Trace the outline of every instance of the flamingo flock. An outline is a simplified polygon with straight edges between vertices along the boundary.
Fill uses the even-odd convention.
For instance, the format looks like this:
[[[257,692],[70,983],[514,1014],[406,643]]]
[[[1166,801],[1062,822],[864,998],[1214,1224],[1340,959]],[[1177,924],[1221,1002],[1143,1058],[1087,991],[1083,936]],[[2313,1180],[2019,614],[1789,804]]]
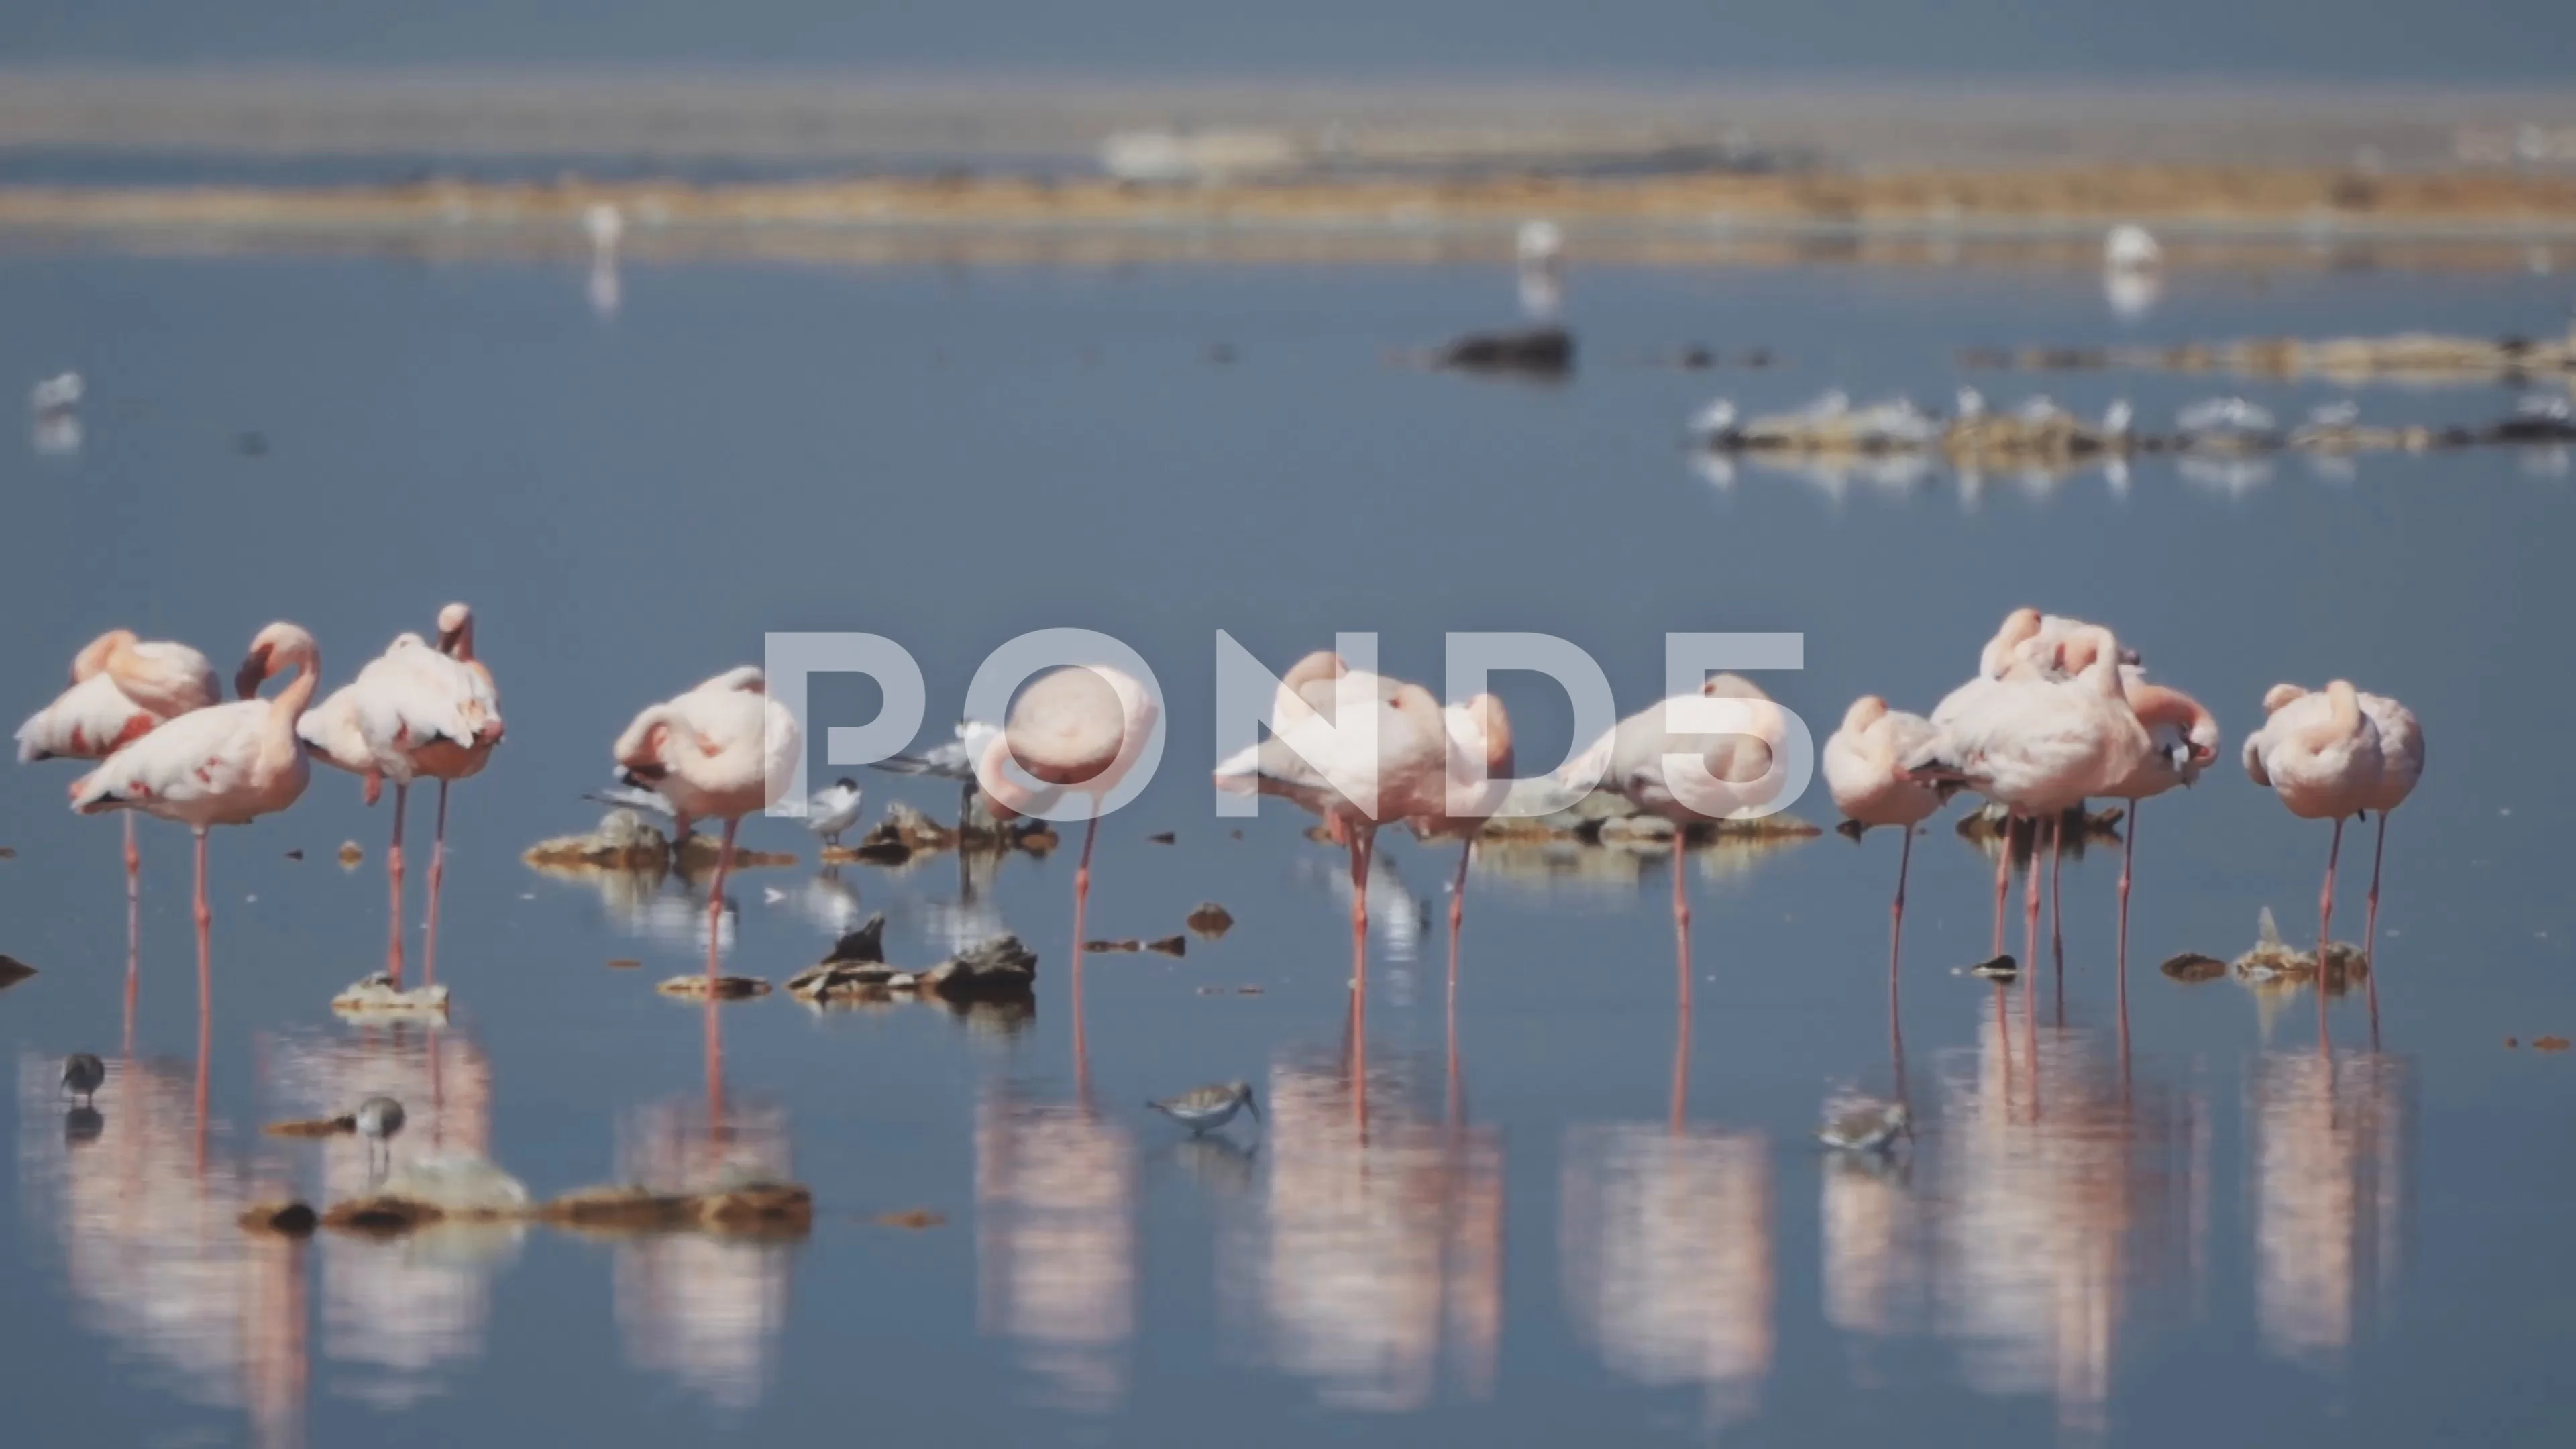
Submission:
[[[401,990],[407,795],[417,780],[439,784],[422,974],[432,984],[449,787],[482,772],[505,734],[493,672],[475,655],[473,611],[454,603],[438,612],[434,636],[405,633],[319,702],[321,660],[313,635],[294,623],[272,623],[251,640],[228,704],[206,656],[182,644],[107,632],[74,656],[70,687],[18,729],[21,761],[68,757],[97,763],[70,788],[77,812],[126,811],[128,902],[140,894],[132,812],[174,821],[192,831],[201,999],[209,990],[207,834],[289,808],[306,790],[312,758],[359,777],[369,805],[392,783],[387,978]],[[1380,825],[1402,822],[1419,841],[1463,841],[1449,909],[1452,957],[1463,925],[1468,866],[1481,825],[1523,784],[1552,810],[1598,787],[1671,826],[1679,1007],[1691,1004],[1690,905],[1682,852],[1695,825],[1782,809],[1803,727],[1748,679],[1725,673],[1622,719],[1553,774],[1515,783],[1511,720],[1492,695],[1443,706],[1431,691],[1316,651],[1279,680],[1268,737],[1216,766],[1219,790],[1286,798],[1313,815],[1350,857],[1355,989],[1365,997],[1370,870]],[[1870,694],[1853,702],[1820,754],[1829,794],[1857,830],[1892,826],[1903,838],[1891,907],[1890,992],[1900,963],[1912,833],[1962,790],[2000,806],[2008,821],[1994,892],[1994,950],[2001,959],[2016,837],[2025,839],[2024,960],[2035,957],[2042,849],[2056,899],[2067,817],[2093,799],[2123,801],[2127,819],[2118,892],[2123,985],[2138,811],[2145,800],[2194,783],[2221,748],[2216,717],[2190,694],[2155,680],[2109,627],[2021,607],[1980,648],[1976,674],[1920,716]],[[1117,668],[1077,665],[1042,674],[1021,690],[1003,725],[963,724],[956,743],[888,768],[960,778],[997,820],[1035,813],[1088,822],[1073,884],[1077,961],[1099,815],[1158,734],[1158,704],[1145,686]],[[776,803],[803,754],[798,723],[753,666],[727,671],[637,714],[611,747],[629,797],[661,802],[680,828],[719,821],[722,841],[708,904],[708,974],[715,976],[739,821]],[[2245,769],[2299,818],[2332,821],[2319,933],[2330,936],[2343,823],[2378,811],[2367,926],[2374,939],[2388,814],[2407,801],[2425,766],[2422,726],[2402,704],[2337,679],[2319,690],[2279,684],[2263,700],[2268,720],[2243,742]],[[855,825],[862,792],[846,779],[816,797],[813,828],[828,839]],[[1088,812],[1056,813],[1067,797],[1088,797]]]
[[[1891,917],[1891,990],[1901,947],[1905,873],[1912,830],[1956,790],[1972,791],[2005,810],[2010,823],[1995,882],[1994,950],[2001,956],[2015,833],[2030,841],[2024,891],[2024,959],[2035,955],[2041,844],[2045,840],[2055,900],[2067,815],[2095,798],[2123,800],[2128,814],[2118,888],[2122,984],[2138,809],[2143,800],[2192,784],[2219,753],[2221,730],[2209,709],[2179,689],[2149,680],[2140,658],[2104,626],[2023,608],[2011,612],[1981,651],[1978,673],[1922,718],[1893,711],[1876,695],[1857,700],[1824,750],[1825,774],[1835,802],[1859,827],[1895,826],[1907,837]],[[2330,936],[2343,821],[2368,811],[2381,812],[2370,892],[2369,939],[2373,940],[2388,813],[2404,802],[2423,773],[2424,745],[2421,724],[2405,706],[2337,679],[2319,691],[2278,684],[2263,699],[2268,721],[2244,741],[2244,765],[2253,781],[2272,789],[2294,816],[2335,823],[2320,902],[2320,961]]]

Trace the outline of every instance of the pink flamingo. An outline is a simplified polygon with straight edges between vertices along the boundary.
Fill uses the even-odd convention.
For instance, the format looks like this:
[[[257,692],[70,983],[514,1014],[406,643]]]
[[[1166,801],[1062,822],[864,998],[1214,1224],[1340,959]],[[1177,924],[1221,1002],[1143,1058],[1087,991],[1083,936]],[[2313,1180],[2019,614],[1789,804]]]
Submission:
[[[311,634],[292,623],[269,624],[255,636],[237,677],[247,698],[182,714],[121,748],[70,787],[73,809],[87,815],[114,809],[138,810],[188,826],[194,834],[195,900],[201,1014],[210,1001],[210,910],[206,889],[207,832],[215,825],[240,825],[287,808],[301,796],[309,779],[309,764],[294,727],[317,687],[321,660]],[[296,678],[274,698],[255,698],[259,684],[291,668]]]
[[[2048,822],[2052,857],[2061,847],[2063,812],[2127,779],[2152,746],[2147,731],[2125,699],[2117,640],[2108,629],[2088,624],[2062,650],[2080,647],[2084,668],[2070,676],[2014,675],[1976,693],[1935,735],[1904,758],[1904,771],[1915,780],[1959,783],[2005,806],[2015,818]],[[2035,954],[2038,853],[2035,833],[2025,896],[2025,952]],[[2009,840],[2003,856],[2009,873]]]
[[[2204,768],[2217,758],[2222,736],[2214,716],[2193,697],[2169,687],[2151,683],[2133,666],[2122,667],[2123,694],[2132,711],[2149,732],[2150,749],[2127,775],[2102,793],[2128,801],[2123,843],[2122,868],[2118,883],[2118,972],[2124,994],[2126,946],[2134,848],[2142,800],[2194,783]]]
[[[719,973],[718,954],[724,898],[740,817],[765,809],[783,794],[800,754],[801,736],[793,714],[765,694],[765,674],[754,665],[717,675],[691,690],[639,713],[615,742],[612,752],[628,783],[656,789],[669,799],[684,828],[690,820],[716,818],[724,821],[718,863],[709,899],[707,975],[711,985]]]
[[[2384,768],[2382,739],[2372,715],[2362,708],[2360,695],[2348,681],[2336,680],[2315,694],[2291,683],[2276,685],[2264,696],[2267,722],[2245,739],[2243,761],[2251,779],[2272,789],[2294,816],[2335,822],[2320,900],[2319,994],[2322,1021],[2324,996],[2322,976],[2330,934],[2341,835],[2345,818],[2370,807],[2380,798]]]
[[[100,636],[76,654],[71,668],[72,687],[21,725],[16,735],[22,764],[53,758],[102,760],[165,722],[223,700],[218,674],[203,654],[187,645],[168,641],[141,641],[131,630],[117,629]],[[139,857],[131,814],[125,818],[125,857],[130,901],[139,893]]]
[[[465,714],[475,725],[474,743],[464,746],[447,739],[434,740],[415,753],[419,773],[438,779],[439,789],[429,881],[429,899],[424,931],[424,983],[434,983],[438,918],[443,883],[444,839],[450,784],[477,775],[487,766],[493,747],[503,739],[506,729],[500,716],[498,690],[489,666],[476,656],[474,619],[470,607],[460,601],[443,607],[438,617],[438,650],[458,667],[454,684],[466,693]]]
[[[16,735],[22,764],[58,757],[100,761],[172,718],[221,701],[220,679],[204,655],[186,645],[164,641],[141,641],[129,630],[117,629],[98,637],[74,656],[71,688],[22,724]],[[139,986],[139,853],[133,814],[123,816],[129,935],[126,1005],[128,1040]]]
[[[1463,923],[1463,904],[1468,868],[1478,834],[1504,799],[1514,768],[1513,738],[1507,712],[1497,697],[1481,693],[1463,704],[1451,704],[1442,710],[1446,754],[1438,798],[1404,802],[1406,824],[1418,841],[1459,839],[1463,844],[1453,884],[1449,911],[1453,942]]]
[[[2395,699],[2363,691],[2358,694],[2358,702],[2379,733],[2382,766],[2379,787],[2373,792],[2367,808],[2379,814],[2366,926],[2367,949],[2376,951],[2376,917],[2388,814],[2407,800],[2421,777],[2425,762],[2424,733],[2415,714]],[[2369,985],[2375,1017],[2375,971]]]
[[[416,777],[441,771],[468,774],[479,770],[502,731],[495,698],[474,671],[412,633],[405,633],[298,723],[298,735],[324,762],[362,777],[365,803],[376,803],[388,778],[395,784],[395,805],[387,862],[390,896],[387,976],[398,990],[403,978],[405,850],[408,787]]]
[[[1980,651],[1979,674],[1940,700],[1928,718],[1935,727],[1945,727],[1986,700],[1998,686],[2008,681],[2056,680],[2065,678],[2064,646],[2099,626],[2065,616],[2047,615],[2027,605],[2008,612],[1992,639]],[[1997,868],[1994,899],[1992,951],[2000,955],[2003,949],[2004,916],[2010,881],[2012,848],[2016,823],[2008,820]],[[2118,655],[2125,664],[2137,664],[2135,652],[2123,649]]]
[[[1322,818],[1333,839],[1349,848],[1353,889],[1352,921],[1357,974],[1364,995],[1368,876],[1376,829],[1382,821],[1432,811],[1431,801],[1445,802],[1451,735],[1446,715],[1427,689],[1363,671],[1351,671],[1336,655],[1320,651],[1305,658],[1282,679],[1270,737],[1220,763],[1213,775],[1219,789],[1284,797]],[[1363,745],[1364,731],[1333,728],[1341,699],[1374,710],[1374,751]],[[1335,780],[1369,800],[1354,800]]]
[[[1075,948],[1079,954],[1101,803],[1130,773],[1151,741],[1160,710],[1146,687],[1126,672],[1104,665],[1077,665],[1054,669],[1027,684],[1014,703],[1002,730],[987,742],[976,772],[979,784],[998,819],[1042,811],[1066,790],[1090,795],[1093,805],[1075,875]],[[1035,787],[1013,777],[1007,766],[1015,759]]]
[[[1785,719],[1760,687],[1736,674],[1710,675],[1697,697],[1741,701],[1751,710],[1745,733],[1684,733],[1671,728],[1672,711],[1695,697],[1676,695],[1624,719],[1558,771],[1563,785],[1587,778],[1625,797],[1640,810],[1674,825],[1672,868],[1680,1006],[1687,1011],[1691,1000],[1688,898],[1686,872],[1688,833],[1693,824],[1772,803],[1785,785],[1766,740],[1785,738]],[[1671,773],[1667,762],[1684,760],[1685,770]]]
[[[1820,756],[1823,773],[1836,807],[1863,829],[1889,825],[1901,831],[1900,870],[1892,903],[1891,988],[1893,992],[1901,940],[1902,918],[1914,827],[1938,811],[1943,801],[1935,786],[1908,779],[1901,765],[1907,755],[1929,742],[1936,732],[1929,719],[1889,709],[1883,697],[1865,694],[1850,706],[1841,726],[1827,741]]]

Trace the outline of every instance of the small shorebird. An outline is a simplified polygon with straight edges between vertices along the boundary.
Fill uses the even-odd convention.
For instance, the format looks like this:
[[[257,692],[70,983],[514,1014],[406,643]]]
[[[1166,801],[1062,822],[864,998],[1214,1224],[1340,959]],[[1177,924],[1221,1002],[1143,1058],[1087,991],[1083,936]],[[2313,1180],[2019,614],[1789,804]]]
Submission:
[[[73,1053],[65,1059],[61,1077],[61,1091],[81,1098],[83,1107],[93,1105],[94,1094],[104,1082],[105,1071],[102,1060],[92,1052]]]
[[[1222,1127],[1232,1120],[1239,1110],[1249,1108],[1256,1120],[1263,1120],[1252,1086],[1242,1080],[1219,1085],[1204,1086],[1172,1098],[1152,1101],[1146,1105],[1183,1124],[1195,1135]]]
[[[807,828],[829,845],[837,846],[843,833],[857,824],[862,811],[863,791],[852,778],[842,777],[829,787],[810,798]]]
[[[376,1152],[382,1148],[388,1169],[390,1164],[390,1140],[400,1132],[405,1122],[405,1110],[398,1100],[380,1094],[361,1103],[352,1116],[356,1132],[368,1141],[371,1180],[380,1180],[382,1174],[375,1171]]]
[[[1912,1137],[1909,1110],[1903,1103],[1871,1105],[1833,1115],[1818,1131],[1818,1140],[1833,1149],[1862,1153],[1888,1152],[1897,1136]]]

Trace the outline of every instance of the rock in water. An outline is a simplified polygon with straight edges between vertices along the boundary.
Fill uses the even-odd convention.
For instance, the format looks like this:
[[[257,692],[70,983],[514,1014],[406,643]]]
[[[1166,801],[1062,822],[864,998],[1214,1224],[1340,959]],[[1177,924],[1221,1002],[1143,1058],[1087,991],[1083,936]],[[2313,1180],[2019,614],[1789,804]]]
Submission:
[[[1542,376],[1563,376],[1573,368],[1575,348],[1571,332],[1560,326],[1542,326],[1510,331],[1465,334],[1433,353],[1434,366],[1475,371],[1516,372]]]
[[[921,987],[953,1000],[1001,999],[1023,997],[1032,994],[1038,958],[1014,935],[1004,935],[987,941],[920,974]]]

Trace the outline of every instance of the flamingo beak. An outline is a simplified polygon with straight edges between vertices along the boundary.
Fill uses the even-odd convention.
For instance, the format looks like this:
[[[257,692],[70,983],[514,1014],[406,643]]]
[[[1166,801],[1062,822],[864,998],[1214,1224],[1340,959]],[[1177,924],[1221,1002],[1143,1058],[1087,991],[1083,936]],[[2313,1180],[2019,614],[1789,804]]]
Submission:
[[[1244,1104],[1251,1112],[1256,1121],[1266,1121],[1258,1103],[1253,1093],[1247,1090],[1244,1096]]]

